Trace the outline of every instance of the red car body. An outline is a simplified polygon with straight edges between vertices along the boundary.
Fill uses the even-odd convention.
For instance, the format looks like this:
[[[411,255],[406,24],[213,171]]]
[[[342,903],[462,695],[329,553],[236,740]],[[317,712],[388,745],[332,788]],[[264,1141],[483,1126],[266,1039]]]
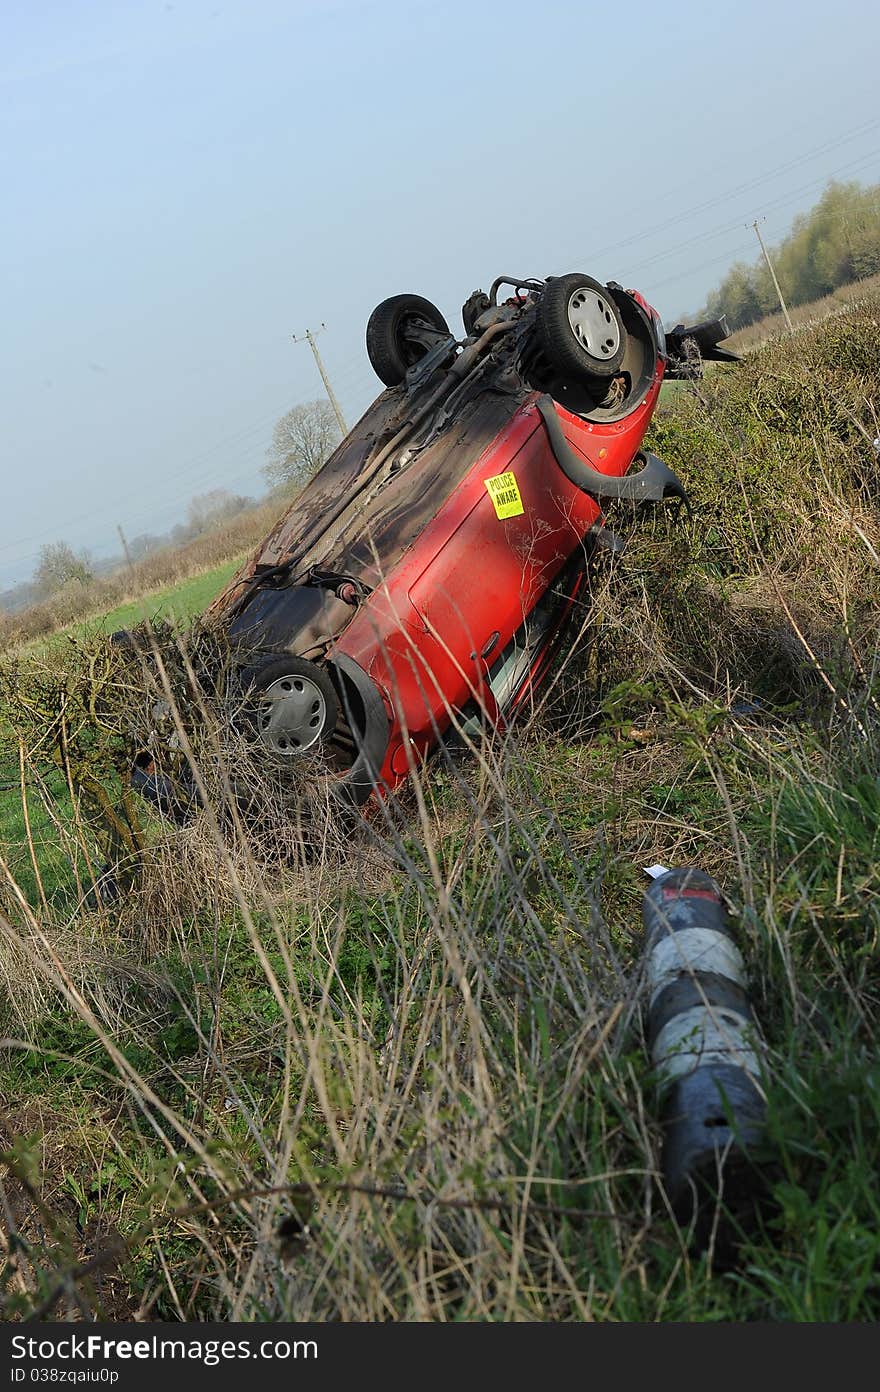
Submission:
[[[276,756],[293,759],[320,739],[337,776],[358,802],[399,785],[453,727],[475,718],[502,726],[536,690],[552,661],[567,615],[587,577],[590,554],[603,533],[601,505],[608,496],[655,499],[684,490],[658,459],[639,454],[665,375],[695,375],[701,356],[730,357],[716,346],[727,331],[723,321],[665,335],[658,317],[640,294],[573,275],[553,282],[511,282],[517,293],[503,304],[477,291],[464,308],[466,338],[456,342],[435,307],[411,295],[382,303],[367,330],[371,359],[390,384],[304,490],[208,613],[227,635],[244,681],[262,703],[258,725]],[[595,375],[572,376],[572,346],[565,341],[556,360],[553,336],[576,330],[586,295],[588,311],[607,334],[608,363],[595,361]]]
[[[601,517],[599,505],[562,474],[549,446],[535,394],[517,409],[505,428],[470,469],[388,579],[340,637],[336,648],[357,663],[381,690],[392,719],[392,733],[380,772],[380,784],[392,788],[407,776],[413,762],[431,749],[456,714],[475,701],[495,724],[502,723],[535,687],[551,656],[545,648],[536,655],[506,710],[499,710],[488,679],[492,661],[506,649],[571,556],[583,550],[584,540]],[[655,383],[641,405],[628,419],[603,429],[557,406],[567,441],[589,464],[611,477],[627,472],[649,424],[663,376],[664,364],[658,359]],[[485,482],[512,472],[523,509],[518,514],[500,519]],[[570,605],[586,573],[581,568],[569,593]]]

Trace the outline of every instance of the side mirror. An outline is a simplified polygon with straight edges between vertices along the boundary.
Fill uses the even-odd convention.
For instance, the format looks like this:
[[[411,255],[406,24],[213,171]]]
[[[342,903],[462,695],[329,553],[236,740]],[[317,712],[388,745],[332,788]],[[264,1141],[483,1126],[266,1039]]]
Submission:
[[[701,378],[703,361],[739,362],[739,356],[718,346],[731,333],[725,316],[716,319],[704,321],[693,326],[677,325],[665,334],[669,362],[666,377],[673,379]]]

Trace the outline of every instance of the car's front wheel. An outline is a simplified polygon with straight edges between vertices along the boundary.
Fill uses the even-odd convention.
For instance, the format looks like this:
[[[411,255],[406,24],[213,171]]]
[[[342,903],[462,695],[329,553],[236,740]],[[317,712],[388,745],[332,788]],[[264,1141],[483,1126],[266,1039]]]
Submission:
[[[243,685],[247,691],[249,707],[260,741],[270,754],[283,761],[293,759],[327,742],[333,734],[338,715],[338,699],[332,682],[326,671],[316,664],[295,656],[285,656],[272,659],[244,676]]]

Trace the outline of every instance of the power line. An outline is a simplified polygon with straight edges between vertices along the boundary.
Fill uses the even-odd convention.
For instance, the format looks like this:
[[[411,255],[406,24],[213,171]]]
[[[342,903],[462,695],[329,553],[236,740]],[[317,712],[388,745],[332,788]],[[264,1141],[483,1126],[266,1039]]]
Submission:
[[[802,194],[823,185],[842,174],[852,172],[877,160],[879,155],[872,151],[869,155],[860,157],[819,178],[786,193],[768,203],[763,203],[762,207],[767,211],[787,206],[799,200]],[[683,240],[636,263],[635,269],[640,270],[672,255],[683,249],[739,229],[743,224],[738,220],[734,222],[726,222],[712,229]]]
[[[249,425],[241,427],[175,464],[175,476],[185,473],[188,487],[166,500],[160,512],[149,511],[150,525],[159,525],[181,503],[192,496],[194,488],[209,478],[218,486],[232,486],[243,479],[244,475],[237,467],[234,477],[223,474],[218,476],[215,461],[217,455],[231,445],[240,447],[276,420],[284,411],[279,406]],[[125,524],[129,530],[139,527],[148,514],[140,510],[135,521],[128,508],[134,499],[156,494],[157,477],[151,474],[149,483],[127,495],[123,503],[111,503],[65,519],[65,526],[70,528],[86,521],[125,514]],[[368,396],[373,385],[367,378],[361,352],[346,359],[345,378],[358,377],[358,395]],[[0,556],[17,552],[21,545],[32,545],[57,536],[58,528],[52,527],[0,545]],[[34,552],[21,558],[16,564],[26,565],[37,561],[40,553]],[[212,461],[207,468],[193,472],[192,467],[208,460]]]
[[[685,270],[661,281],[651,283],[651,293],[664,286],[672,284],[709,267],[728,260],[742,252],[749,251],[751,243],[743,243],[732,249],[727,250],[719,255],[697,266],[690,266]]]
[[[178,502],[192,495],[192,487],[204,481],[208,476],[216,477],[214,467],[194,474],[189,471],[189,466],[216,454],[230,444],[244,445],[245,440],[265,429],[269,422],[277,418],[278,412],[274,411],[252,426],[244,427],[221,439],[213,445],[195,455],[178,462],[175,473],[186,470],[188,483],[186,492],[177,495],[170,502]],[[120,504],[110,503],[102,509],[89,509],[83,513],[67,519],[65,525],[70,527],[93,518],[98,518],[120,510]],[[16,550],[18,545],[28,545],[58,534],[56,527],[32,534],[17,541],[0,546],[0,555]],[[155,478],[143,487],[128,494],[125,503],[129,503],[131,499],[155,492]],[[222,485],[230,480],[220,479]]]
[[[728,190],[678,213],[667,219],[592,252],[592,257],[598,257],[634,244],[691,218],[696,215],[753,189],[791,169],[854,139],[863,136],[880,127],[880,118],[857,127],[830,141],[746,181]]]
[[[873,119],[805,153],[689,209],[600,250],[597,255],[638,243],[701,212],[751,190],[791,169],[880,127],[880,119]],[[192,492],[192,488],[210,475],[217,483],[229,483],[228,479],[217,480],[214,461],[218,453],[233,443],[240,446],[257,433],[277,414],[273,411],[265,420],[232,433],[186,460],[175,462],[175,474],[187,470],[188,492],[179,494],[165,505],[162,517]],[[693,236],[664,251],[657,252],[636,264],[636,268],[649,266],[687,247],[696,245],[733,230],[741,224],[730,223]],[[846,163],[837,170],[763,205],[766,210],[791,203],[802,193],[856,166],[863,166],[877,157],[873,152]],[[311,348],[330,402],[343,433],[347,430],[345,420],[315,342],[315,336],[309,328],[304,336]],[[354,381],[356,394],[367,396],[374,383],[367,383],[362,354],[347,361],[342,370],[343,381],[349,386]],[[652,290],[671,284],[710,266],[733,257],[746,248],[738,246],[681,273],[652,284]],[[57,534],[57,527],[0,546],[0,555],[15,552],[19,546],[32,544]],[[97,511],[93,508],[73,519],[67,519],[68,527],[99,517],[112,510],[118,513],[118,506],[111,506]],[[148,484],[133,495],[155,494],[158,480],[153,474]],[[190,467],[211,460],[207,469],[192,473]],[[125,502],[130,503],[133,497],[130,493]]]
[[[876,151],[846,164],[826,175],[763,205],[766,210],[789,206],[798,201],[803,193],[826,184],[831,179],[877,160],[878,156]],[[749,250],[749,244],[741,244],[697,266],[690,266],[684,271],[659,282],[652,282],[652,291],[677,281]],[[653,261],[673,254],[682,247],[740,228],[742,224],[738,222],[734,224],[728,224],[711,234],[703,234],[663,253],[637,264],[636,269],[649,265]]]
[[[806,163],[816,157],[853,140],[869,134],[880,126],[880,118],[874,117],[835,136],[823,144],[813,147],[776,168],[756,177],[757,181],[763,181],[799,164]],[[665,190],[661,198],[675,197],[703,181],[703,176],[689,180],[670,189]],[[766,146],[762,145],[760,151],[762,155]]]

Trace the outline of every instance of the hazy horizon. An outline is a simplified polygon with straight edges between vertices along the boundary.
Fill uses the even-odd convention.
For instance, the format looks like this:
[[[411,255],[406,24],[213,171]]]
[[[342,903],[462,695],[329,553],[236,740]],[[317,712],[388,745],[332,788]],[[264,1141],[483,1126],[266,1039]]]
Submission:
[[[5,6],[0,77],[5,116],[0,153],[7,203],[3,229],[7,332],[2,369],[6,430],[3,468],[6,526],[0,541],[0,587],[31,578],[41,544],[62,539],[102,556],[119,549],[117,532],[165,531],[184,517],[189,498],[216,486],[257,494],[273,424],[291,405],[322,395],[310,349],[291,336],[327,323],[319,345],[350,424],[379,390],[363,350],[363,329],[372,307],[387,295],[411,289],[437,302],[455,326],[466,295],[501,272],[538,276],[575,269],[637,285],[667,318],[698,307],[734,260],[754,260],[758,247],[746,223],[763,216],[767,243],[777,243],[832,177],[880,180],[876,96],[877,9],[842,0],[830,29],[826,6],[779,7],[629,4],[625,13],[570,4],[352,3],[130,3],[123,7],[74,2]]]

